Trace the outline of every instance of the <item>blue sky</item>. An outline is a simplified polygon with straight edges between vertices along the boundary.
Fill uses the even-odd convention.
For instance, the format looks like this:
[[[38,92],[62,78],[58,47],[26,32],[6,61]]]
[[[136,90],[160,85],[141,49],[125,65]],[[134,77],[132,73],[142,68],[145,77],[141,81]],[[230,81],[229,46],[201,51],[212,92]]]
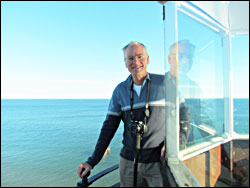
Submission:
[[[150,54],[150,63],[149,70],[153,72],[164,73],[163,53],[163,35],[162,6],[155,2],[4,2],[2,4],[2,44],[2,98],[110,98],[113,90],[118,83],[122,81],[129,75],[124,63],[122,49],[127,43],[133,40],[140,41],[148,46],[148,50]]]
[[[1,94],[1,98],[110,98],[113,90],[117,84],[126,79],[129,74],[124,63],[122,49],[127,43],[133,40],[144,43],[147,47],[150,58],[150,63],[148,67],[149,72],[164,74],[164,66],[164,40],[162,13],[162,7],[159,3],[150,1],[142,2],[131,1],[129,2],[88,2],[82,1],[69,2],[65,1],[59,2],[27,2],[5,2],[1,1]],[[248,84],[244,82],[240,89],[245,89],[244,92],[235,93],[235,96],[245,97],[249,95],[249,86],[247,90],[243,85]],[[243,69],[246,72],[242,79],[249,81],[249,72]],[[249,54],[248,61],[244,61],[249,63]],[[242,65],[245,63],[241,60]]]

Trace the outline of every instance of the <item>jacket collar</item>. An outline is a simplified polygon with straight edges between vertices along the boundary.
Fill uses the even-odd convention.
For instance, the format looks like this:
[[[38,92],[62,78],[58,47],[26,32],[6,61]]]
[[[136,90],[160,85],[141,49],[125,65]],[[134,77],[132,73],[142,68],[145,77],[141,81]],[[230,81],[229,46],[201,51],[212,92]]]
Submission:
[[[131,73],[125,81],[125,86],[129,88],[129,90],[132,83],[132,76]],[[150,72],[149,74],[147,71],[147,75],[143,82],[142,87],[144,87],[144,86],[147,81],[147,80],[151,80]]]

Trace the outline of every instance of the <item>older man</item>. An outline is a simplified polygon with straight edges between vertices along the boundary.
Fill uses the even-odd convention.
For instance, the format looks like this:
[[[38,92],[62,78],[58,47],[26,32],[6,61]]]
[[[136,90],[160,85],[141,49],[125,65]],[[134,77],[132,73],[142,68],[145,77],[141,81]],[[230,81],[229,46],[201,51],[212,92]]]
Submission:
[[[163,178],[160,170],[161,166],[160,158],[165,155],[163,144],[164,146],[165,130],[165,88],[164,75],[160,75],[152,74],[147,72],[147,66],[149,63],[149,56],[145,46],[141,43],[132,41],[123,48],[125,64],[129,72],[131,73],[126,80],[117,85],[114,91],[109,105],[109,109],[100,134],[94,151],[92,155],[85,163],[81,163],[77,171],[78,176],[82,178],[85,175],[100,161],[105,151],[112,139],[119,125],[121,120],[124,122],[123,145],[120,155],[120,180],[121,186],[131,187],[133,186],[134,170],[134,158],[137,148],[136,143],[140,142],[140,148],[138,154],[138,163],[137,186],[159,187],[163,186]],[[137,132],[142,132],[140,141],[137,140]],[[81,170],[85,168],[83,172]]]

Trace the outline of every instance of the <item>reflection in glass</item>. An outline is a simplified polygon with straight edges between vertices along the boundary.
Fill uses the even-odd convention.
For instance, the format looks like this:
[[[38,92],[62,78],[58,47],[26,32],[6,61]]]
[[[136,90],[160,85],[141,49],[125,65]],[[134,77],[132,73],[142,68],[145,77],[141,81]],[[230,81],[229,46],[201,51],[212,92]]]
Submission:
[[[188,138],[186,146],[188,147],[211,140],[211,139],[224,133],[224,110],[223,75],[223,63],[222,54],[223,48],[221,43],[223,36],[209,27],[188,16],[181,11],[178,10],[178,20],[176,30],[177,30],[178,40],[170,44],[170,41],[166,42],[167,50],[167,58],[168,62],[165,67],[170,68],[166,72],[166,78],[172,80],[176,86],[178,94],[177,98],[184,103],[191,115],[191,126],[187,134]],[[166,90],[166,96],[170,95],[175,90]],[[180,113],[180,120],[182,118]]]

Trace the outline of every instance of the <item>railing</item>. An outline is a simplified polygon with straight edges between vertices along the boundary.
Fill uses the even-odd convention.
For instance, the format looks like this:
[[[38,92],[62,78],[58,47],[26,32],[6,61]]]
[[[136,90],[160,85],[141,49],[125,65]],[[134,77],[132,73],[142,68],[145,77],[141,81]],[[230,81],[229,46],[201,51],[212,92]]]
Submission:
[[[113,166],[104,170],[97,174],[89,178],[83,178],[82,181],[81,181],[77,183],[77,187],[87,187],[93,183],[97,180],[113,171],[119,168],[119,164],[117,164]],[[112,187],[120,187],[120,182],[117,182],[117,183],[111,186]]]

